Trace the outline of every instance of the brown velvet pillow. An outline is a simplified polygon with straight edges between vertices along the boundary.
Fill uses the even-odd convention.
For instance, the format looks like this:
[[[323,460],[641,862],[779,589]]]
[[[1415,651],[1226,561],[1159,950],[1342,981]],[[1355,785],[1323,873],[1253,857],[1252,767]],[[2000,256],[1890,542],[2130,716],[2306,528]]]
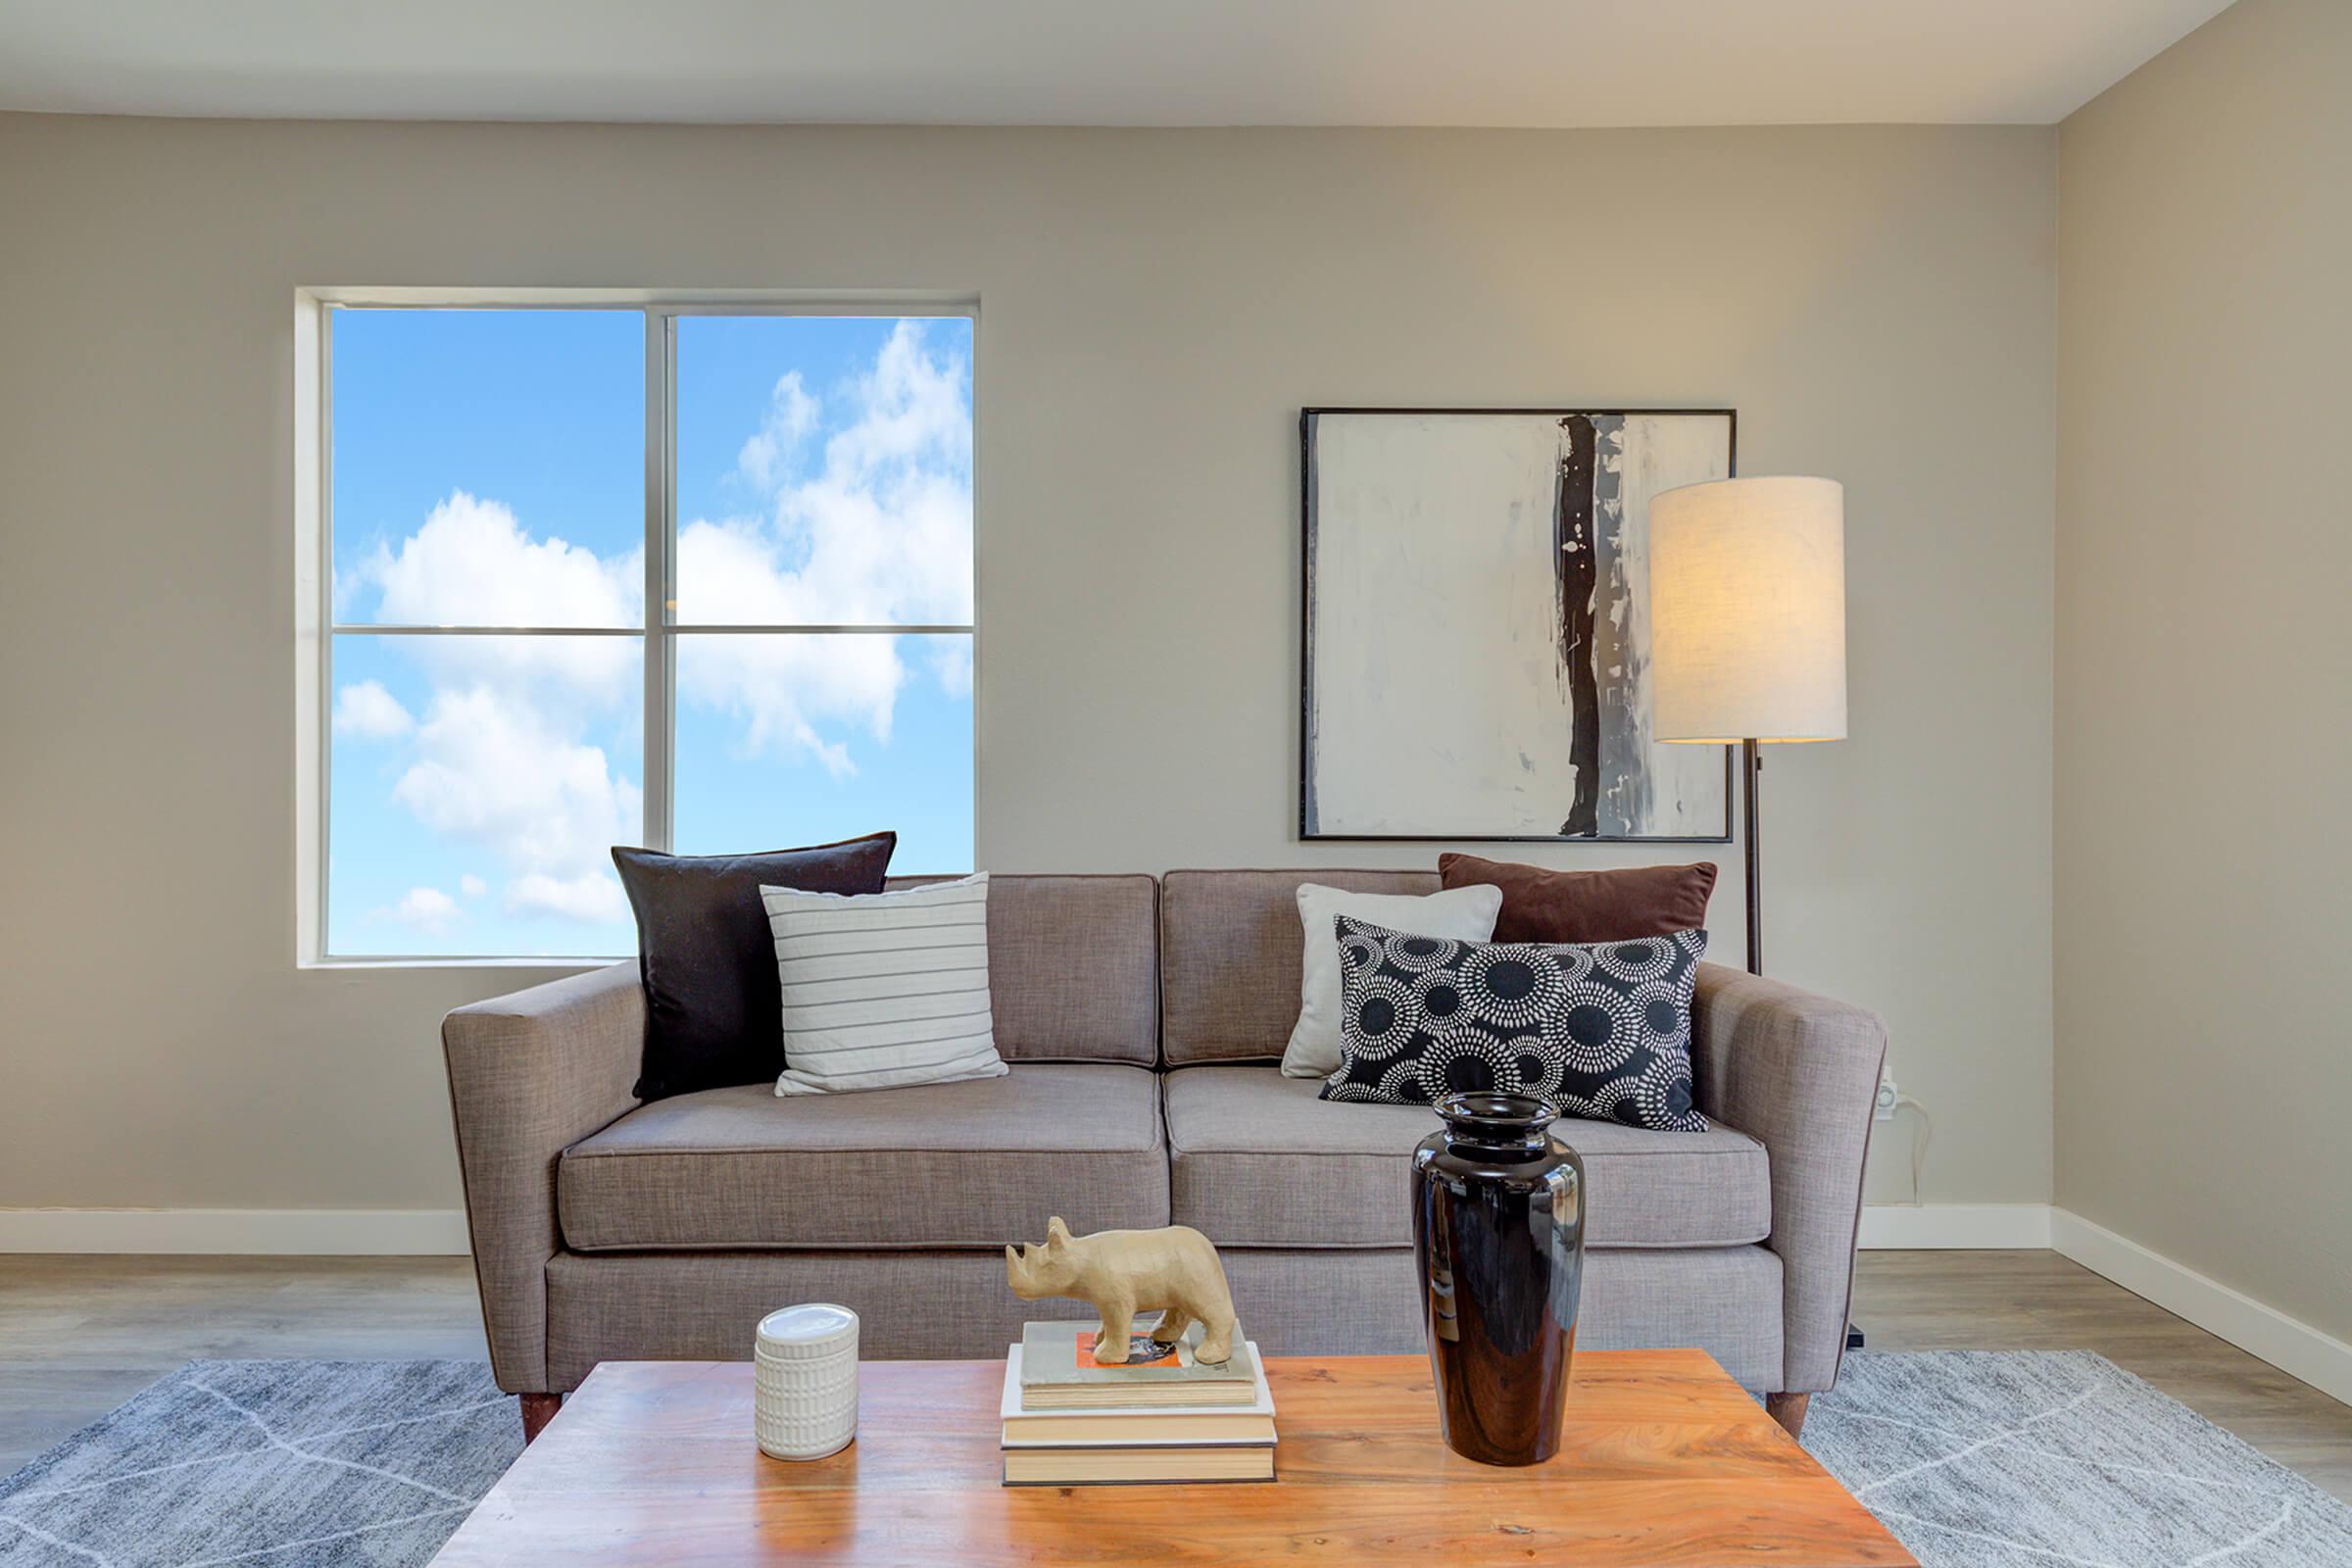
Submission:
[[[1498,862],[1464,854],[1448,853],[1440,856],[1439,869],[1445,889],[1493,884],[1504,893],[1493,940],[1505,943],[1592,944],[1659,936],[1704,927],[1706,906],[1718,872],[1713,863],[1582,871],[1558,871],[1515,862]]]

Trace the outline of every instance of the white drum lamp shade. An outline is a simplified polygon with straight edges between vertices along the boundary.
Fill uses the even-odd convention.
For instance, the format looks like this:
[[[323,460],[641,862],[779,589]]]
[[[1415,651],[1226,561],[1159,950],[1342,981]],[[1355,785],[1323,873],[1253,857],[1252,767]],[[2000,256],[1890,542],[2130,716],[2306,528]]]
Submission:
[[[1769,476],[1709,482],[1667,490],[1652,498],[1649,509],[1650,684],[1654,740],[1712,743],[1837,741],[1847,736],[1842,485],[1821,477]]]

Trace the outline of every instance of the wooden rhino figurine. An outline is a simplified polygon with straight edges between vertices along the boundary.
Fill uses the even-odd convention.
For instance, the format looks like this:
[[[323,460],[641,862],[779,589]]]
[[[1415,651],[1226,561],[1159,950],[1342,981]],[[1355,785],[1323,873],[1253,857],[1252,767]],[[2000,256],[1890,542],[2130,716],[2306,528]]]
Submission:
[[[1005,1248],[1009,1289],[1022,1299],[1066,1296],[1091,1302],[1101,1315],[1096,1360],[1107,1364],[1127,1361],[1136,1311],[1157,1308],[1162,1314],[1151,1338],[1175,1344],[1196,1320],[1203,1326],[1203,1339],[1194,1352],[1197,1361],[1219,1365],[1230,1359],[1238,1329],[1226,1279],[1215,1249],[1200,1232],[1181,1225],[1150,1230],[1110,1230],[1073,1238],[1061,1217],[1050,1218],[1045,1244]]]

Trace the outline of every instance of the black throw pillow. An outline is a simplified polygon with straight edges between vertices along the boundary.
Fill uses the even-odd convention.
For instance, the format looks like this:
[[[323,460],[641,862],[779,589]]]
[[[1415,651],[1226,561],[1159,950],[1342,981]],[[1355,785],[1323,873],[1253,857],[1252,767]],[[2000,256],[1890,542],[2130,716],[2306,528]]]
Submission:
[[[680,857],[645,849],[615,847],[612,853],[638,924],[641,979],[646,1001],[645,1038],[637,1097],[646,1102],[711,1088],[776,1080],[783,1068],[780,982],[773,936],[760,892],[760,884],[849,896],[880,893],[897,840],[893,831],[824,846],[737,856]]]
[[[1485,943],[1401,933],[1343,915],[1334,920],[1342,966],[1341,1066],[1327,1079],[1321,1099],[1426,1104],[1454,1092],[1494,1091],[1541,1096],[1574,1116],[1662,1131],[1704,1131],[1709,1123],[1692,1106],[1690,1007],[1707,934],[1701,930],[1599,944]]]

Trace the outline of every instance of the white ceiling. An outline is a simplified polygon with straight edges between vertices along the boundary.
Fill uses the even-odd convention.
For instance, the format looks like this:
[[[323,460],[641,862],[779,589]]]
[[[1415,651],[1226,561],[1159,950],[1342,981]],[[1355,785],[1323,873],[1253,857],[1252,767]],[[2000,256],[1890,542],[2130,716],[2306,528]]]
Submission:
[[[0,109],[175,116],[639,122],[1561,126],[1839,122],[2048,122],[2062,118],[2224,7],[2228,0],[0,0]]]

